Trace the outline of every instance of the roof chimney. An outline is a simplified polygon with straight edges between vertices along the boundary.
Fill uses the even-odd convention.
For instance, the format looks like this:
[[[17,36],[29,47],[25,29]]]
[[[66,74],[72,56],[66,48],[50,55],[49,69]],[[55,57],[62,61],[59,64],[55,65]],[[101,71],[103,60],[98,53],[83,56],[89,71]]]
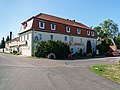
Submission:
[[[75,22],[75,20],[72,21]]]

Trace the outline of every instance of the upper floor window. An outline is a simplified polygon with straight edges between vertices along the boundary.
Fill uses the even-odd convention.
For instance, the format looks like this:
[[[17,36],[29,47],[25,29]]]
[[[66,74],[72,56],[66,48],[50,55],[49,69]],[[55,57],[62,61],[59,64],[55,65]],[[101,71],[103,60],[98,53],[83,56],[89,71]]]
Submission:
[[[26,29],[27,25],[27,23],[24,23],[23,28]]]
[[[43,21],[39,21],[39,28],[40,28],[44,29],[45,27],[45,22]]]
[[[51,30],[56,30],[56,25],[52,23],[51,26]]]
[[[87,35],[90,36],[90,31],[87,31]]]
[[[50,35],[50,40],[53,40],[53,35]]]
[[[94,36],[94,31],[91,32],[92,36]]]
[[[66,32],[70,32],[70,27],[66,26]]]
[[[67,41],[67,36],[65,36],[64,40]]]
[[[81,32],[81,31],[78,27],[77,29],[77,34],[80,34]]]

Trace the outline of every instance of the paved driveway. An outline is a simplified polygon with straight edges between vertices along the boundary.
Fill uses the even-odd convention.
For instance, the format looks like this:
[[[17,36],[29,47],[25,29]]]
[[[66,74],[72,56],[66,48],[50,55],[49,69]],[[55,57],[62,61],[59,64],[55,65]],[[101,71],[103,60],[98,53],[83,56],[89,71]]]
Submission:
[[[28,58],[21,56],[17,56],[5,54],[1,54],[0,52],[0,90],[120,90],[120,84],[118,84],[92,72],[89,70],[89,66],[93,65],[104,64],[112,64],[118,62],[120,59],[119,57],[109,58],[90,59],[88,61],[87,59],[81,60],[52,60],[38,59]]]

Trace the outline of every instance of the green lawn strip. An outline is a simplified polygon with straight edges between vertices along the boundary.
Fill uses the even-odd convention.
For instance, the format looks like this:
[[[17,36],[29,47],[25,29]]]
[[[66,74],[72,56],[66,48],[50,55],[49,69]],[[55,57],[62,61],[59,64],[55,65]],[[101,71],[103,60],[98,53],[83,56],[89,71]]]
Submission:
[[[90,70],[96,72],[96,73],[101,75],[114,81],[120,83],[120,64],[116,64],[114,65],[102,65],[94,66],[90,67]]]

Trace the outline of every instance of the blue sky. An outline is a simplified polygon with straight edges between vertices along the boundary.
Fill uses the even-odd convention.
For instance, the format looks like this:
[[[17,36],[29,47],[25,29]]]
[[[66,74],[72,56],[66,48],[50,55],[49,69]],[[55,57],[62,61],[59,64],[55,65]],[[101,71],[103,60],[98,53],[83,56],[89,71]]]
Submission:
[[[31,17],[40,13],[45,13],[61,17],[65,18],[74,19],[77,21],[82,23],[90,27],[93,26],[93,27],[98,25],[103,21],[107,19],[111,19],[115,21],[119,26],[120,24],[120,0],[0,0],[0,37],[0,41],[2,37],[6,37],[9,33],[11,31],[12,31],[15,38],[20,30],[21,24],[21,23]]]

